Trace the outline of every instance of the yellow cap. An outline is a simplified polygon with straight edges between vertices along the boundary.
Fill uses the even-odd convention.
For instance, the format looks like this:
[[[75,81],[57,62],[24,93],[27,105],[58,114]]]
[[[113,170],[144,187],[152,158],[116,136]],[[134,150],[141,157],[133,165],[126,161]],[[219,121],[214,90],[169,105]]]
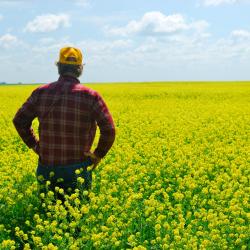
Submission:
[[[65,47],[60,50],[59,61],[59,63],[66,64],[77,65],[81,65],[82,63],[82,53],[79,49],[71,47]]]

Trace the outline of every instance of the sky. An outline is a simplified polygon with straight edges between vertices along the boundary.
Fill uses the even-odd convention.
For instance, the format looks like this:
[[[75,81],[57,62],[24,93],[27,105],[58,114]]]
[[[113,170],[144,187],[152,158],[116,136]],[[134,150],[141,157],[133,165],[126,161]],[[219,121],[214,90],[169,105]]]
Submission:
[[[250,80],[250,0],[244,0],[119,0],[52,0],[0,0],[0,82],[17,83],[45,83],[57,80],[58,75],[55,63],[58,59],[60,47],[74,46],[82,50],[85,64],[83,74],[80,78],[81,82],[118,82],[151,81],[219,81]]]

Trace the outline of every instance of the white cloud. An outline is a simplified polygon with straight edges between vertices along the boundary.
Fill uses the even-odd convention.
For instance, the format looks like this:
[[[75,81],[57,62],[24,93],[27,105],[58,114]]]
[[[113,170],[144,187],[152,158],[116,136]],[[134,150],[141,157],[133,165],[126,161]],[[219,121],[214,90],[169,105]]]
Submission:
[[[121,39],[117,39],[119,40],[107,41],[99,41],[93,40],[83,41],[77,44],[81,49],[82,47],[85,52],[86,50],[88,54],[92,56],[98,56],[106,54],[112,54],[113,57],[118,51],[119,51],[128,49],[132,47],[133,43],[132,41],[128,39],[123,40]]]
[[[104,62],[108,62],[110,60],[116,60],[113,58],[119,58],[119,55],[133,48],[133,43],[134,42],[129,39],[119,39],[110,41],[108,40],[95,40],[89,39],[91,40],[87,40],[81,41],[75,44],[69,43],[67,44],[70,44],[79,48],[82,49],[84,57],[88,65],[103,64]]]
[[[25,31],[34,32],[48,32],[53,31],[61,27],[68,27],[70,24],[69,19],[71,18],[66,14],[57,14],[59,15],[51,14],[47,14],[45,15],[38,16],[32,21],[31,21],[26,25],[25,30]]]
[[[231,69],[240,65],[249,65],[250,51],[250,46],[247,41],[236,39],[229,34],[226,38],[217,40],[213,37],[204,36],[197,32],[190,34],[186,32],[176,33],[170,36],[150,36],[135,40],[117,40],[117,43],[109,42],[95,41],[83,42],[80,47],[84,49],[87,57],[87,65],[86,76],[97,71],[102,72],[102,70],[109,73],[111,78],[112,71],[114,72],[113,79],[124,81],[125,80],[142,80],[173,79],[177,80],[202,79],[207,79],[214,80],[219,79],[223,80],[228,79],[236,79],[237,73]],[[242,33],[232,32],[232,34],[238,35]],[[118,44],[125,45],[120,47]],[[112,64],[112,70],[109,69]],[[231,74],[227,73],[229,70]]]
[[[60,39],[54,40],[56,39],[52,38],[47,37],[49,38],[44,38],[40,39],[39,43],[34,46],[32,46],[32,51],[33,51],[41,55],[46,55],[46,53],[51,55],[53,53],[59,53],[59,50],[63,47],[70,46],[74,46],[76,45],[70,42],[68,37],[65,37]]]
[[[169,34],[177,32],[186,30],[193,29],[200,31],[207,27],[208,23],[202,20],[196,22],[188,23],[185,19],[181,14],[175,14],[167,16],[160,12],[149,12],[145,13],[141,19],[137,21],[134,20],[128,23],[125,27],[113,28],[107,28],[107,31],[109,34],[127,36],[125,35],[136,34],[155,35],[158,34]]]
[[[3,18],[3,17],[0,13],[0,22]]]
[[[88,40],[80,41],[76,43],[72,43],[69,37],[66,37],[59,40],[55,40],[54,38],[46,37],[48,38],[43,38],[39,40],[39,44],[32,47],[32,51],[33,50],[37,52],[39,51],[43,53],[45,52],[49,52],[53,51],[59,53],[59,49],[63,47],[70,46],[81,48],[84,51],[88,50],[88,54],[93,55],[109,53],[109,52],[114,51],[112,52],[122,49],[126,49],[131,47],[133,43],[130,39],[121,39],[109,41],[110,40]]]
[[[249,76],[250,42],[246,39],[237,39],[245,35],[246,30],[236,30],[229,33],[227,37],[218,40],[213,37],[211,38],[200,36],[200,33],[196,32],[191,35],[187,32],[181,33],[176,33],[170,36],[149,36],[142,39],[119,39],[95,40],[89,39],[82,41],[76,41],[72,44],[69,37],[62,39],[56,39],[48,36],[41,39],[38,44],[30,44],[29,50],[18,50],[19,56],[15,53],[10,61],[14,61],[18,67],[31,68],[33,72],[33,78],[27,80],[27,76],[23,73],[24,81],[35,82],[34,78],[42,81],[50,81],[49,77],[54,78],[56,73],[56,69],[52,63],[57,60],[60,48],[66,46],[70,45],[78,47],[82,49],[86,66],[83,77],[84,81],[116,81],[185,80],[225,80],[242,79]],[[27,51],[31,51],[32,56],[25,61],[25,66],[23,67],[23,57]],[[22,73],[19,72],[19,80]],[[16,58],[20,59],[16,63]]]
[[[233,37],[240,38],[244,38],[242,39],[246,38],[250,38],[250,32],[245,30],[235,30],[231,32],[231,34]]]
[[[4,34],[6,35],[0,36],[0,47],[7,48],[9,48],[16,44],[18,41],[17,37],[10,34]]]
[[[192,23],[190,23],[189,28],[192,29],[196,30],[200,32],[203,32],[209,25],[210,24],[206,21],[204,20],[200,20]]]

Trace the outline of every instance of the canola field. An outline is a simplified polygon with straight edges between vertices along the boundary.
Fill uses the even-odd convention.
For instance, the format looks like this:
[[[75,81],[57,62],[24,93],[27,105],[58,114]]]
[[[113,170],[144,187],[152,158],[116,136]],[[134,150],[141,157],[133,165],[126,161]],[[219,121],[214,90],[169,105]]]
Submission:
[[[54,201],[54,192],[40,195],[46,199],[42,204],[37,193],[38,189],[35,174],[38,157],[24,145],[14,128],[12,120],[16,111],[38,85],[24,86],[0,86],[0,93],[0,219],[0,249],[120,249],[132,249],[136,250],[153,249],[250,249],[250,204],[249,200],[250,190],[249,182],[250,162],[250,83],[244,82],[226,83],[160,83],[101,84],[86,85],[96,90],[103,96],[113,116],[117,133],[115,142],[111,150],[93,173],[93,186],[89,194],[81,188],[79,179],[79,187],[73,195],[69,196],[63,204],[58,200]],[[38,123],[35,119],[33,126],[37,132]],[[84,197],[88,195],[91,199],[89,203]],[[63,193],[62,189],[55,191]]]

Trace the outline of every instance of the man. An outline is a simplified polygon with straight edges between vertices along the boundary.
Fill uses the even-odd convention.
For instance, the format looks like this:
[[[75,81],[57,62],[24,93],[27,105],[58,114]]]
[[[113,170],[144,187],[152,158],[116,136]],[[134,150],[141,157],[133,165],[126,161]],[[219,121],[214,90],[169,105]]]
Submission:
[[[58,81],[36,88],[31,95],[18,111],[13,120],[16,129],[25,144],[35,152],[39,156],[39,160],[36,174],[39,183],[44,184],[49,180],[51,184],[50,187],[54,192],[56,186],[63,188],[65,192],[69,193],[77,187],[77,177],[82,177],[84,180],[83,187],[90,190],[92,179],[92,172],[87,170],[88,166],[93,165],[92,170],[96,168],[101,159],[105,156],[113,144],[115,137],[115,129],[113,120],[107,106],[101,96],[95,91],[80,84],[78,79],[83,70],[83,63],[82,54],[79,49],[71,47],[65,47],[60,50],[59,60],[57,63],[58,71],[60,76]],[[39,125],[39,141],[35,136],[31,127],[33,119],[38,117]],[[100,136],[98,144],[94,152],[90,151],[96,132],[97,124],[100,130]]]

